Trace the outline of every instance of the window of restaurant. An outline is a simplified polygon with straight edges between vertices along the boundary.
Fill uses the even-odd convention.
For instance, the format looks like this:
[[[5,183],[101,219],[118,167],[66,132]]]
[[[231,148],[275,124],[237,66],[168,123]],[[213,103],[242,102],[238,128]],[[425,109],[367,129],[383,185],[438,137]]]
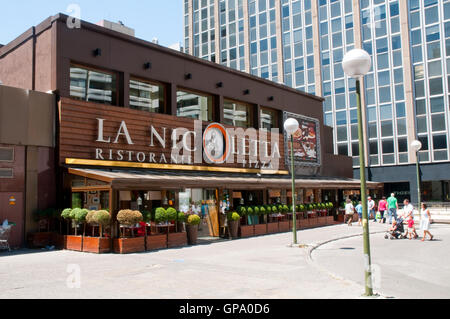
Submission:
[[[196,93],[189,91],[181,90],[177,90],[177,116],[182,117],[186,117],[204,121],[213,121],[213,100],[212,96]]]
[[[0,162],[14,162],[14,148],[12,148],[0,147]]]
[[[252,106],[247,104],[242,103],[229,100],[224,100],[224,124],[232,125],[233,126],[246,128],[253,127]]]
[[[160,84],[153,83],[132,78],[130,81],[130,108],[139,110],[146,111],[153,113],[164,113],[165,107],[165,89],[164,85]]]
[[[117,105],[117,98],[116,75],[110,72],[94,70],[72,64],[70,68],[70,97],[84,101],[88,101],[105,104]]]
[[[269,131],[273,128],[278,128],[278,111],[276,110],[271,109],[267,108],[261,108],[260,115],[260,128],[265,129]]]

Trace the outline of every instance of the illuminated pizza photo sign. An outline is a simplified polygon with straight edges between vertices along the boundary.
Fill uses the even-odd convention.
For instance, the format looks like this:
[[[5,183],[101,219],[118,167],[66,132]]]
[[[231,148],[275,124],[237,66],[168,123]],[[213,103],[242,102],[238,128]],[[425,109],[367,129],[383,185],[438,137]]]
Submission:
[[[294,160],[296,164],[303,166],[321,166],[320,141],[320,122],[316,119],[307,117],[287,112],[284,112],[284,121],[289,118],[293,118],[297,120],[299,124],[299,128],[297,132],[295,132],[293,136],[294,140]],[[290,139],[285,132],[285,145],[286,163],[290,165],[291,152],[290,143]]]

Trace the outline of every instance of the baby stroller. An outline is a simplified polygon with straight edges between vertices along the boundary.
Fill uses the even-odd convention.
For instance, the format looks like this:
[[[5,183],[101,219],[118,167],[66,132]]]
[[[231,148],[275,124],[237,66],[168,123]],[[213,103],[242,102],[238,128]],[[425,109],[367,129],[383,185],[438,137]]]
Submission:
[[[406,236],[403,223],[403,218],[399,217],[392,226],[393,226],[394,230],[388,230],[386,233],[384,238],[387,239],[402,239],[406,238]]]

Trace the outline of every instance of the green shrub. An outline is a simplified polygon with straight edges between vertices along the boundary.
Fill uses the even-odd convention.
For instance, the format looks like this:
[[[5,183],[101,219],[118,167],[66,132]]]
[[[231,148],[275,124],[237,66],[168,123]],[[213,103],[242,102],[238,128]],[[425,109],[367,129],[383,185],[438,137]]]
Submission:
[[[178,212],[177,218],[178,216],[178,222],[185,222],[186,218],[186,217],[185,213],[181,212]]]
[[[167,222],[168,218],[168,217],[167,213],[165,209],[161,207],[157,207],[155,211],[155,221],[156,223],[160,223]]]
[[[175,208],[171,207],[169,207],[169,209],[168,207],[166,211],[167,213],[167,217],[168,221],[172,222],[176,220],[177,218],[177,212]]]
[[[111,218],[111,216],[109,212],[105,210],[99,210],[101,211],[96,211],[93,216],[93,219],[97,224],[105,226],[106,225],[110,224]]]
[[[81,209],[82,208],[76,208],[72,209],[69,215],[69,218],[73,220],[76,220],[76,215],[80,213]]]
[[[136,224],[142,221],[143,219],[143,214],[138,211],[126,210],[122,210],[118,212],[117,218],[118,222],[122,225],[131,226]]]
[[[151,221],[152,219],[152,215],[151,211],[145,210],[143,212],[142,210],[143,219],[144,223],[145,221],[146,223]]]
[[[328,208],[333,209],[334,208],[334,204],[331,202],[328,203]]]
[[[239,214],[235,212],[233,212],[231,216],[231,220],[233,221],[237,221],[241,219],[239,218],[241,218]]]
[[[263,206],[262,205],[259,209],[260,215],[266,215],[267,213],[266,208]]]
[[[284,213],[288,213],[289,211],[289,207],[287,205],[283,205],[282,208],[282,212]]]
[[[273,213],[278,213],[278,207],[275,205],[273,205],[271,209]]]
[[[74,220],[79,223],[83,223],[86,222],[86,216],[88,215],[89,211],[86,209],[80,209],[80,210],[76,212]]]
[[[86,217],[86,223],[91,224],[96,224],[96,222],[94,218],[94,215],[98,212],[93,210],[91,212],[90,210]]]
[[[195,214],[191,214],[193,215],[189,215],[189,217],[187,219],[187,224],[190,225],[194,225],[192,226],[199,225],[201,221],[201,220],[199,216]]]
[[[72,210],[71,208],[67,208],[63,210],[61,214],[61,216],[62,218],[67,220],[71,218],[70,217]]]
[[[251,216],[254,215],[254,211],[252,207],[250,207],[250,206],[246,208],[247,212],[247,215]]]
[[[253,209],[254,215],[258,216],[259,214],[260,216],[260,210],[258,206],[254,206]]]
[[[246,207],[242,206],[239,206],[238,209],[238,211],[241,216],[245,216],[247,215],[247,211]]]
[[[310,211],[312,211],[314,208],[312,204],[308,204],[307,206],[307,210]]]
[[[271,214],[272,212],[272,207],[269,205],[265,205],[264,208],[265,206],[266,214]]]
[[[280,204],[278,206],[277,204],[278,211],[279,213],[283,213],[283,206],[284,205]]]

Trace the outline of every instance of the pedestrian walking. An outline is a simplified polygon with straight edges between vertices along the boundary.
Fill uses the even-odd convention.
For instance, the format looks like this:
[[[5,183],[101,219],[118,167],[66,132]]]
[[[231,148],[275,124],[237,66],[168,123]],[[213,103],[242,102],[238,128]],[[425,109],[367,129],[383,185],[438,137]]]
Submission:
[[[362,214],[363,210],[362,203],[360,200],[359,203],[355,208],[356,211],[358,215],[358,226],[361,226],[362,224]]]
[[[374,222],[376,222],[375,213],[375,201],[369,195],[368,200],[368,204],[369,217],[369,221],[372,216],[374,218]]]
[[[425,241],[427,233],[430,237],[430,241],[433,240],[434,236],[430,233],[429,229],[430,229],[431,216],[430,212],[425,203],[422,203],[421,208],[421,221],[420,223],[421,229],[424,233],[423,237],[421,241]]]
[[[355,209],[353,205],[351,200],[349,199],[347,199],[345,207],[345,222],[349,225],[347,226],[352,226],[353,216]]]
[[[404,220],[408,222],[408,226],[409,224],[409,220],[413,220],[414,221],[414,208],[412,204],[409,201],[409,199],[405,199],[404,202],[404,206],[403,210],[404,214],[403,213],[404,219]],[[418,236],[416,232],[415,227],[413,226],[412,232],[413,232],[414,236],[414,238],[417,238]],[[415,225],[413,221],[412,225]]]
[[[391,224],[392,224],[392,217],[394,217],[394,220],[397,220],[397,215],[398,205],[397,198],[396,198],[394,193],[391,193],[391,196],[387,199],[388,211],[389,219],[388,223]]]
[[[380,213],[380,217],[381,217],[379,222],[385,223],[386,222],[386,218],[385,214],[387,209],[387,203],[386,198],[384,195],[381,200],[380,200],[378,204],[378,208]]]

